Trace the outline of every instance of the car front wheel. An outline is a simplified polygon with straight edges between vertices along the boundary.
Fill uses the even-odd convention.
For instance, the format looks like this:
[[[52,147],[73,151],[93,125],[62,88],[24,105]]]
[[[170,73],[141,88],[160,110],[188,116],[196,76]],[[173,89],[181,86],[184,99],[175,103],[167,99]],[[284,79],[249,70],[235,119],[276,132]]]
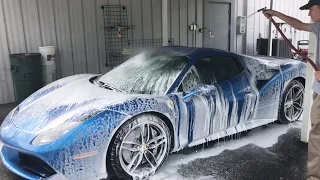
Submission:
[[[143,179],[152,175],[161,167],[169,153],[171,140],[169,129],[165,122],[159,117],[149,114],[143,114],[129,120],[121,126],[115,135],[110,145],[109,163],[110,163],[113,170],[118,177],[125,179]]]

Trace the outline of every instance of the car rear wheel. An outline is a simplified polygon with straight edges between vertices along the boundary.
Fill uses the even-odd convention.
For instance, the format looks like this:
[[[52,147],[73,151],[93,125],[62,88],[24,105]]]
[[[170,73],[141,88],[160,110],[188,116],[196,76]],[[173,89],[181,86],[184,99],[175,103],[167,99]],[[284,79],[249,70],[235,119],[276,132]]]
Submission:
[[[144,114],[133,118],[121,126],[115,135],[110,145],[110,163],[113,170],[119,178],[128,179],[143,179],[152,175],[159,169],[169,154],[171,141],[169,129],[165,122],[160,118],[156,116],[148,114]]]
[[[279,119],[281,123],[287,124],[291,123],[299,119],[303,111],[304,90],[305,90],[304,86],[301,82],[297,80],[292,80],[288,85],[283,94],[281,103],[280,104],[279,115]]]

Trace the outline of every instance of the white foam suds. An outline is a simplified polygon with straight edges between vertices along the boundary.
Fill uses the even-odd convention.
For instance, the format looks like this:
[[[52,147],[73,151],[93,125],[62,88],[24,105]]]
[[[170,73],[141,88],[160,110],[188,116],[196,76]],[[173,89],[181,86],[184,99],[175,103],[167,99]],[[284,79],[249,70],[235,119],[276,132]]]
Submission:
[[[279,124],[271,124],[267,126],[269,127],[264,129],[258,128],[255,129],[246,136],[242,137],[238,139],[226,141],[220,141],[219,143],[215,143],[213,147],[205,149],[201,149],[187,155],[179,154],[173,154],[169,156],[162,167],[154,176],[149,179],[152,180],[168,180],[172,179],[179,180],[186,180],[186,178],[177,173],[177,171],[180,165],[188,163],[196,159],[201,158],[206,158],[218,155],[225,150],[233,150],[249,144],[254,144],[263,148],[271,147],[278,142],[278,137],[286,133],[287,133],[288,129],[293,128],[301,128],[301,122],[297,122],[289,125]],[[196,180],[200,180],[207,179],[214,180],[214,177],[200,177]]]

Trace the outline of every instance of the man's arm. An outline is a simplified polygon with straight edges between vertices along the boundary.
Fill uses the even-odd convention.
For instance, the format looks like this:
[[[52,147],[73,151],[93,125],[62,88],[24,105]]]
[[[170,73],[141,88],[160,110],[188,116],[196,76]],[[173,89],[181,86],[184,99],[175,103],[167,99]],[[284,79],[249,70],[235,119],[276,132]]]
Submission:
[[[307,32],[312,32],[312,31],[311,27],[309,23],[304,23],[299,20],[294,18],[281,13],[277,11],[271,10],[267,10],[263,12],[265,16],[266,16],[269,20],[270,16],[275,16],[286,22],[288,24],[294,28],[298,30],[309,31]]]

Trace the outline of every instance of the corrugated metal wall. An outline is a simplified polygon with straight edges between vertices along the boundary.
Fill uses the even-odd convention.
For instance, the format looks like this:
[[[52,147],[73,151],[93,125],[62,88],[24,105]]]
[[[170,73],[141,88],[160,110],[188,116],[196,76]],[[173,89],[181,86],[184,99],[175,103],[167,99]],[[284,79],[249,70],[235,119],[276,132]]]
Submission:
[[[9,63],[9,54],[13,53],[34,52],[38,52],[38,46],[54,45],[58,48],[57,59],[58,76],[63,77],[80,73],[106,73],[109,69],[105,65],[106,58],[105,51],[105,43],[102,5],[126,5],[128,8],[128,24],[135,25],[135,29],[129,33],[129,37],[135,40],[146,39],[158,39],[162,38],[162,7],[161,0],[0,0],[0,103],[14,102],[14,94]],[[194,33],[188,29],[188,26],[195,21],[200,29],[203,25],[203,0],[168,0],[168,33],[169,37],[174,39],[175,45],[193,46],[202,47],[202,33]],[[248,15],[248,24],[247,35],[236,35],[236,52],[241,53],[255,54],[256,40],[259,36],[259,32],[265,38],[267,34],[267,20],[260,14],[251,15],[258,9],[265,6],[269,7],[270,0],[239,0],[234,3],[236,3],[235,15]],[[309,0],[274,0],[276,9],[299,18],[300,20],[308,21],[307,12],[299,11],[298,8],[301,4],[305,3]],[[307,39],[308,33],[296,32],[296,39]]]
[[[256,42],[259,37],[259,33],[263,38],[268,38],[268,24],[269,26],[268,20],[264,17],[262,13],[254,13],[259,9],[265,7],[270,8],[270,0],[247,0],[247,25],[246,48],[246,53],[251,55],[256,53]],[[287,15],[292,16],[304,22],[310,22],[310,17],[308,17],[308,11],[303,11],[299,10],[299,6],[300,7],[308,2],[308,0],[274,0],[273,9],[281,12]],[[287,32],[288,38],[293,38],[293,43],[296,47],[298,40],[309,40],[309,32],[298,31],[291,28],[287,28]],[[276,31],[273,25],[272,25],[273,32],[277,32]]]
[[[39,46],[44,46],[51,45],[56,46],[58,50],[57,57],[57,71],[59,77],[64,77],[75,74],[82,73],[104,73],[110,70],[105,65],[106,58],[105,51],[105,43],[103,13],[101,5],[126,5],[128,8],[128,24],[133,24],[136,28],[129,33],[129,38],[137,39],[160,39],[162,36],[162,27],[161,22],[162,18],[161,9],[161,0],[0,0],[0,104],[14,102],[14,93],[9,62],[9,54],[15,53],[38,52]]]
[[[194,31],[189,30],[189,26],[196,21],[198,28],[202,28],[203,4],[203,0],[170,0],[168,4],[169,20],[168,19],[169,27],[168,25],[169,31],[169,37],[174,38],[175,45],[188,46],[193,46],[202,47],[202,33],[194,33]]]

